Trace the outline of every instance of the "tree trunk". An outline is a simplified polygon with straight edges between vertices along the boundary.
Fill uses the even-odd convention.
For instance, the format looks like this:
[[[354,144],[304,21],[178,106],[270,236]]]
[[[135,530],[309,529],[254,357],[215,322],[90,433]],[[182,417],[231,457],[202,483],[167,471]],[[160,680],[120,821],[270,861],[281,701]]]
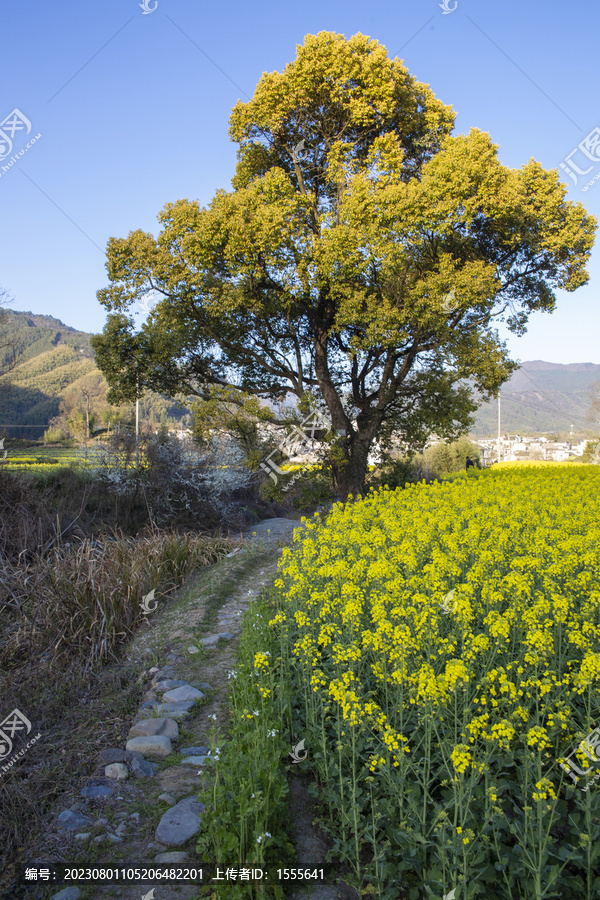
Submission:
[[[345,451],[346,463],[341,465],[333,465],[333,478],[336,493],[343,502],[348,501],[348,495],[352,494],[354,499],[365,493],[365,479],[368,469],[368,457],[373,438],[368,435],[358,433],[346,441]]]

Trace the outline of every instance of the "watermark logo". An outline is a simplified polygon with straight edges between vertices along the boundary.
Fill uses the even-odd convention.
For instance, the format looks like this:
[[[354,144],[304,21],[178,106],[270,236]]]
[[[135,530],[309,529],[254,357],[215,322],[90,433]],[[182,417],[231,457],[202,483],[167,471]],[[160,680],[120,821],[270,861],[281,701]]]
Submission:
[[[26,735],[30,732],[32,727],[31,723],[16,707],[0,724],[0,760],[5,758],[11,753],[13,746],[12,739],[17,731],[21,731],[25,730]]]
[[[154,900],[154,888],[152,888],[148,893],[142,896],[141,900]]]
[[[12,151],[15,134],[23,131],[28,135],[31,131],[32,125],[30,121],[19,109],[15,108],[0,124],[0,161],[8,156]]]
[[[41,133],[37,134],[9,159],[8,158],[12,152],[15,139],[22,135],[26,137],[31,131],[33,123],[16,107],[0,124],[0,179],[11,168],[18,158],[23,156],[41,137]],[[6,164],[2,164],[2,160],[6,160]]]
[[[8,454],[7,450],[4,447],[4,438],[0,439],[0,455],[0,462],[2,462],[7,459]]]
[[[455,588],[448,592],[440,603],[440,606],[444,614],[448,614],[451,612],[456,612],[457,608],[457,604],[454,601],[455,592]]]
[[[576,785],[579,780],[579,776],[586,776],[592,771],[593,765],[584,770],[575,761],[577,752],[581,753],[594,763],[600,762],[600,744],[600,727],[596,727],[565,759],[565,762],[558,763],[568,774],[573,780]],[[588,789],[590,785],[588,784],[584,790]]]
[[[278,480],[277,475],[287,474],[273,462],[270,457],[279,452],[290,459],[301,454],[311,452],[316,430],[330,430],[331,423],[321,416],[319,412],[309,414],[301,423],[300,426],[294,426],[291,432],[266,459],[264,463],[260,463],[260,468],[267,472],[276,485]],[[284,491],[291,486],[287,485]]]
[[[153,309],[155,304],[159,301],[160,297],[157,291],[153,290],[137,302],[137,306],[146,314],[149,314]],[[136,312],[136,315],[140,314]]]
[[[155,611],[158,605],[156,601],[153,607],[149,605],[154,601],[155,589],[152,590],[152,591],[143,597],[140,606],[142,610],[142,615],[147,617],[151,613]]]
[[[155,11],[158,5],[158,0],[155,0],[154,6],[150,7],[148,4],[149,0],[144,0],[143,3],[138,4],[143,11],[143,15],[149,14]]]
[[[305,749],[305,740],[303,739],[297,744],[292,746],[292,750],[290,754],[289,754],[292,758],[292,763],[295,764],[300,762],[306,759],[307,755],[307,751]],[[304,751],[304,755],[300,755],[300,751]]]
[[[0,760],[6,759],[13,750],[13,740],[17,732],[30,733],[32,728],[32,724],[25,715],[16,708],[0,723]],[[41,733],[38,733],[35,737],[28,741],[26,745],[11,759],[5,764],[0,766],[0,773],[3,773],[10,769],[18,759],[20,759],[31,745],[41,738]]]
[[[449,893],[444,895],[444,896],[443,900],[454,900],[456,892],[456,889],[454,889]]]
[[[456,10],[458,4],[458,0],[455,0],[455,3],[453,7],[448,6],[448,0],[444,0],[443,3],[438,4],[442,10],[444,14],[450,14]]]
[[[304,149],[305,140],[303,139],[299,142],[298,142],[291,153],[292,159],[294,163],[298,163],[305,158],[306,152]],[[298,155],[303,151],[305,152],[302,156]]]
[[[579,178],[588,175],[600,161],[600,127],[596,126],[565,158],[564,162],[560,163],[560,166],[572,180],[576,187],[579,182]],[[587,191],[600,177],[600,171],[580,190]]]
[[[450,313],[454,310],[455,304],[455,290],[453,289],[445,295],[442,299],[442,310],[446,313]]]
[[[600,464],[600,439],[596,444],[591,459],[591,463],[596,465]]]

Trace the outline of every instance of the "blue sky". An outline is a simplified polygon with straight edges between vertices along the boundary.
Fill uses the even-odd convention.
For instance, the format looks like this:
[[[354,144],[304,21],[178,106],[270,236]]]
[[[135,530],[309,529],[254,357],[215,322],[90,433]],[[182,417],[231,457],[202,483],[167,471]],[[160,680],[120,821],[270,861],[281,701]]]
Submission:
[[[15,132],[12,153],[0,161],[0,284],[14,299],[9,308],[49,314],[82,331],[101,332],[107,315],[96,299],[96,291],[107,284],[104,249],[110,236],[123,237],[136,228],[157,234],[157,214],[165,204],[186,197],[207,205],[218,188],[230,189],[238,147],[228,137],[228,117],[237,100],[251,97],[262,72],[281,71],[294,57],[306,34],[332,30],[348,37],[358,32],[374,37],[457,112],[456,133],[467,133],[472,126],[490,133],[503,164],[517,168],[533,157],[550,170],[568,158],[581,170],[591,169],[575,183],[560,169],[571,198],[600,219],[600,143],[586,157],[578,147],[600,124],[596,95],[598,12],[585,0],[530,2],[519,0],[445,0],[449,13],[444,13],[439,0],[372,0],[368,3],[313,0],[284,4],[279,2],[204,4],[188,0],[145,0],[153,12],[144,14],[137,0],[108,0],[95,4],[63,0],[59,5],[21,0],[2,5],[3,75],[0,93],[0,121],[17,109],[32,123]],[[572,294],[559,292],[556,312],[534,315],[524,338],[508,337],[513,359],[600,363],[600,247],[595,248],[589,265],[590,283]],[[4,172],[3,167],[39,133],[39,139]],[[599,179],[586,192],[582,188],[597,174]]]

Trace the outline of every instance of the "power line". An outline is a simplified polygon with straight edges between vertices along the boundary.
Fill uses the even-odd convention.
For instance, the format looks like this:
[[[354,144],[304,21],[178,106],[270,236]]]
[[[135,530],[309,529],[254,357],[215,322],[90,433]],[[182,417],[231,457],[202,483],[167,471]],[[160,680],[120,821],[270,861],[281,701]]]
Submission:
[[[582,419],[576,414],[570,413],[572,414],[567,413],[559,407],[557,403],[550,397],[536,384],[528,373],[525,369],[520,369],[523,373],[530,381],[539,392],[551,403],[552,403],[559,412],[566,417],[567,421],[572,421],[573,417],[580,422],[587,421]]]

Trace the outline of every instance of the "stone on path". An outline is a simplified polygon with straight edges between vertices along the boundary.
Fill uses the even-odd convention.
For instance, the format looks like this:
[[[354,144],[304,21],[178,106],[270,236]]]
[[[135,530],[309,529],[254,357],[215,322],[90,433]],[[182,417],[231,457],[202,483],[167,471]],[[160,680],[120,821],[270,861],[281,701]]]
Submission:
[[[199,746],[201,747],[190,747],[182,748],[178,751],[184,756],[205,756],[209,754],[209,747]]]
[[[167,803],[172,806],[176,804],[176,799],[172,795],[167,792],[165,792],[159,795],[158,799],[163,801]]]
[[[184,686],[189,683],[183,680],[175,679],[162,679],[152,683],[154,688],[157,692],[162,693],[178,687]]]
[[[163,703],[155,702],[153,708],[159,717],[167,717],[177,719],[187,715],[196,705],[195,701],[168,702],[168,701]]]
[[[187,652],[190,654],[196,654],[200,652],[198,648],[194,646],[190,646],[187,648]]]
[[[137,757],[131,761],[131,765],[132,771],[135,777],[152,777],[158,769],[158,766],[142,757]]]
[[[155,757],[163,758],[169,755],[173,752],[172,744],[170,739],[164,735],[151,735],[131,738],[127,742],[126,749],[140,752]]]
[[[113,795],[113,786],[108,779],[103,779],[97,778],[88,782],[80,792],[82,797],[89,799],[101,799],[109,797]]]
[[[184,851],[172,851],[158,854],[154,858],[154,864],[182,863],[189,859],[188,854]]]
[[[113,763],[105,766],[105,777],[121,780],[128,779],[129,771],[125,763]]]
[[[163,844],[170,845],[180,845],[184,843],[196,833],[200,826],[200,817],[206,807],[193,796],[180,801],[163,815],[155,833],[156,840]]]
[[[204,694],[200,691],[188,684],[167,691],[163,696],[163,702],[176,702],[197,701],[204,698]]]
[[[76,887],[70,886],[53,895],[52,896],[51,900],[77,900],[80,896],[80,890]]]
[[[216,646],[220,640],[220,636],[217,634],[199,640],[199,644],[206,647]]]
[[[89,824],[89,820],[84,816],[71,810],[64,810],[58,817],[58,828],[62,831],[75,831]]]
[[[208,755],[195,755],[185,757],[181,762],[182,765],[190,765],[195,766],[204,764],[206,760],[210,758]]]
[[[200,639],[199,642],[202,646],[209,647],[215,646],[222,640],[231,640],[234,636],[234,634],[230,632],[225,632],[208,636],[208,637]]]
[[[137,737],[163,735],[172,740],[178,739],[179,735],[179,729],[175,720],[168,718],[150,718],[141,721],[133,726],[130,730],[128,736],[129,739]]]

